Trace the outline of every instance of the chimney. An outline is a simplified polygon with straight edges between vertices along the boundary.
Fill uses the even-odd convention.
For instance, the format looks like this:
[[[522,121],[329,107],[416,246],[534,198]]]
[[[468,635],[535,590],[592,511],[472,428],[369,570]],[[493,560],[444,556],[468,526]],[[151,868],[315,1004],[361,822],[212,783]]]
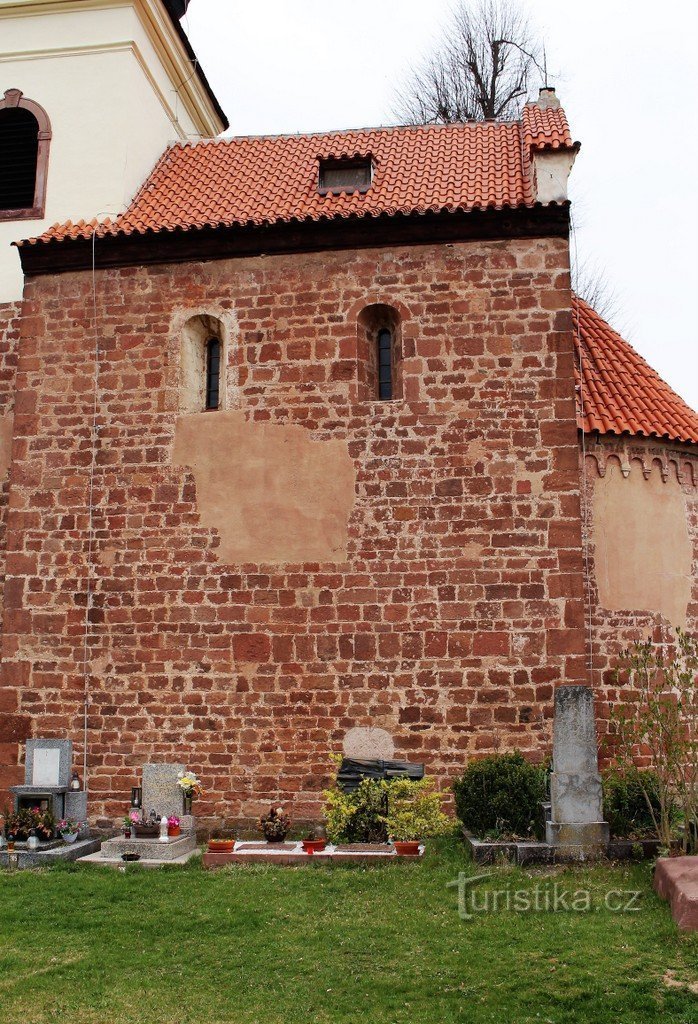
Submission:
[[[541,110],[552,109],[558,109],[560,106],[560,102],[556,95],[554,87],[545,86],[539,89],[539,96],[536,104]]]

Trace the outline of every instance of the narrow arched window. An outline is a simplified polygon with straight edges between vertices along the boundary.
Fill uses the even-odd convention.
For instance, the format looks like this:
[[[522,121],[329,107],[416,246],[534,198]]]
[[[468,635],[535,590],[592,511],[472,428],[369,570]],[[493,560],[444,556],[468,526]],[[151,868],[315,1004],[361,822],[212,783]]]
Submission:
[[[378,357],[378,397],[382,400],[389,400],[393,398],[392,346],[392,332],[386,328],[379,330],[377,335]]]
[[[219,409],[220,383],[220,340],[216,338],[210,338],[206,344],[206,410]]]
[[[37,120],[30,111],[18,107],[0,110],[0,209],[5,210],[25,209],[33,207],[35,194],[39,127]]]
[[[45,111],[36,102],[24,98],[20,90],[8,89],[0,101],[0,220],[43,218],[46,187],[46,179],[51,132],[48,118]]]

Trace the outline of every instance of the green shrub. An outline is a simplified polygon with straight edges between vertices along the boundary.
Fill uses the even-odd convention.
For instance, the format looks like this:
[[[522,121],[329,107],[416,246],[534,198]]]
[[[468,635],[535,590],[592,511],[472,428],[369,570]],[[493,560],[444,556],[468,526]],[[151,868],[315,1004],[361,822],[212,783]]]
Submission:
[[[611,770],[603,774],[604,817],[610,826],[611,834],[618,838],[638,839],[657,836],[657,824],[660,819],[661,808],[660,793],[660,781],[656,773],[650,769],[636,770],[627,771]],[[654,821],[648,805],[648,797],[654,811]]]
[[[451,821],[441,810],[442,796],[435,789],[433,780],[427,777],[417,781],[398,778],[384,784],[387,795],[388,809],[384,819],[390,838],[399,842],[419,841],[445,834],[451,828]]]
[[[477,837],[527,838],[542,831],[542,817],[539,805],[546,797],[546,773],[543,767],[530,764],[519,751],[511,753],[491,755],[469,763],[462,777],[453,783],[457,815],[467,829]]]
[[[335,782],[323,795],[326,802],[325,811],[327,839],[332,843],[375,842],[384,842],[388,839],[384,816],[387,809],[385,784],[377,780],[363,779],[355,791],[346,794]]]

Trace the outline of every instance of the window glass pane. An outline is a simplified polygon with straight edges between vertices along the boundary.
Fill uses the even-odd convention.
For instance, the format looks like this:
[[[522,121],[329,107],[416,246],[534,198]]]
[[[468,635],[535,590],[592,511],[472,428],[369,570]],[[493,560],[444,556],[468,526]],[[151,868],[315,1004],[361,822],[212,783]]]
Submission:
[[[209,339],[206,348],[206,409],[219,409],[220,358],[220,341],[217,339]]]
[[[34,202],[38,149],[38,122],[32,113],[22,108],[6,108],[0,111],[0,209],[6,210],[21,209],[32,209]]]
[[[339,162],[335,163],[329,162],[320,164],[319,188],[334,191],[344,191],[367,190],[371,183],[371,165],[370,161]]]
[[[378,348],[378,376],[379,388],[378,386],[379,399],[384,400],[388,400],[392,398],[392,334],[388,329],[383,329],[378,332],[377,340]]]

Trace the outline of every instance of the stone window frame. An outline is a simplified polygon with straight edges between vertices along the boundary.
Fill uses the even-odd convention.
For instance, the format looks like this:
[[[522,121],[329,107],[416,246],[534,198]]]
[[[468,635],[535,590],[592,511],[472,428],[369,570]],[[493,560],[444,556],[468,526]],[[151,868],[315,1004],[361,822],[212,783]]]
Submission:
[[[356,315],[359,400],[374,402],[382,406],[401,400],[404,396],[403,371],[404,352],[403,347],[403,326],[404,312],[396,303],[379,299],[362,305]],[[381,398],[379,394],[378,366],[379,336],[383,330],[389,331],[391,338],[391,398]]]
[[[178,337],[178,409],[180,416],[221,411],[229,407],[227,376],[229,345],[228,327],[223,319],[214,312],[189,309],[176,330]],[[209,379],[208,372],[208,350],[211,340],[219,341],[219,378],[218,405],[212,408],[207,405]]]
[[[22,108],[30,112],[36,119],[38,126],[38,146],[34,198],[32,206],[27,208],[0,210],[0,221],[44,219],[50,145],[52,134],[50,120],[45,110],[36,102],[24,96],[21,90],[12,88],[5,91],[4,96],[0,101],[0,109]]]

